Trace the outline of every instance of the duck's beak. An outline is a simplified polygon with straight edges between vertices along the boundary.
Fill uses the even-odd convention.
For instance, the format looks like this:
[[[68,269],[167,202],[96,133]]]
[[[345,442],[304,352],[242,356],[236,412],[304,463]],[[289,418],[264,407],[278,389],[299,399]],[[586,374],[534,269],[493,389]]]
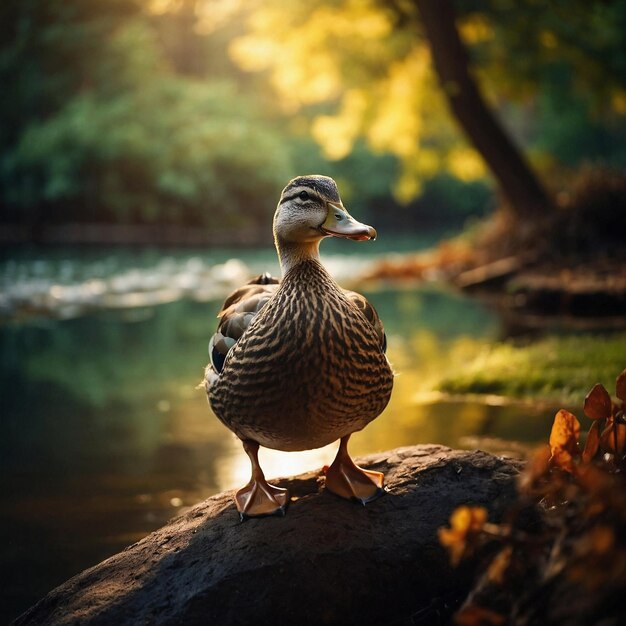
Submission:
[[[341,203],[335,203],[327,202],[328,213],[325,222],[321,225],[320,229],[324,234],[337,237],[341,237],[356,240],[374,240],[377,236],[376,230],[372,227],[357,221],[348,213]]]

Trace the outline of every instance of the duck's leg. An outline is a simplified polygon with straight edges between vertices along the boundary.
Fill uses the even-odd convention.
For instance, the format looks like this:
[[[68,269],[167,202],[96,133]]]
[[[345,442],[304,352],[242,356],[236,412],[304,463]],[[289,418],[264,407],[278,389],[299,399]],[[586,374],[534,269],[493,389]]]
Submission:
[[[363,469],[357,466],[352,460],[347,451],[347,445],[350,435],[342,437],[336,458],[326,472],[325,487],[335,494],[348,499],[356,499],[364,505],[384,494],[384,477],[382,473]]]
[[[265,516],[276,514],[284,515],[289,499],[288,490],[270,485],[266,480],[258,460],[258,454],[259,444],[252,440],[242,440],[243,446],[251,462],[252,468],[252,474],[249,483],[235,494],[235,501],[242,521],[249,517]]]

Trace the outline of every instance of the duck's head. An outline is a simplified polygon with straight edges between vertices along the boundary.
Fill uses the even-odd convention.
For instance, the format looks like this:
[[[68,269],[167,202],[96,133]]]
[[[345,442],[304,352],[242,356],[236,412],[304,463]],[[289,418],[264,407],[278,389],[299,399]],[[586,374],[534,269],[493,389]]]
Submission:
[[[377,234],[374,228],[356,221],[347,211],[343,205],[335,182],[332,178],[319,175],[309,175],[293,178],[283,190],[274,217],[274,235],[278,246],[301,246],[306,249],[312,245],[316,247],[323,238],[330,236],[359,240],[374,240]]]

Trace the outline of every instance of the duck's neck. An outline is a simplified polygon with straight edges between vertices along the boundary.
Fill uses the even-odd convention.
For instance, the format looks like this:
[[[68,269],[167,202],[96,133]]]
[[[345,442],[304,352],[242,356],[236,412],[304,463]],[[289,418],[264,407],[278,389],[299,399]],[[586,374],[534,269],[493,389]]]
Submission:
[[[277,236],[275,239],[275,243],[281,267],[282,275],[284,278],[288,272],[301,263],[308,261],[315,261],[321,264],[319,253],[319,248],[320,240],[305,243],[301,242],[295,243],[286,241]]]

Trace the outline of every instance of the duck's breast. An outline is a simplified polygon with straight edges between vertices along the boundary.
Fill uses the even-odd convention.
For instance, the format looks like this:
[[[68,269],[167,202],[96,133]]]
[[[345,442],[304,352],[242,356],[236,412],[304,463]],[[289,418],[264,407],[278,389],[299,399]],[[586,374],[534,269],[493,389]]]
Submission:
[[[393,382],[393,373],[383,352],[379,334],[323,270],[315,265],[300,268],[298,275],[286,277],[274,297],[266,304],[228,355],[219,378],[210,390],[211,405],[220,419],[240,437],[254,439],[264,446],[286,450],[308,449],[322,446],[363,427],[382,412],[389,399]]]

